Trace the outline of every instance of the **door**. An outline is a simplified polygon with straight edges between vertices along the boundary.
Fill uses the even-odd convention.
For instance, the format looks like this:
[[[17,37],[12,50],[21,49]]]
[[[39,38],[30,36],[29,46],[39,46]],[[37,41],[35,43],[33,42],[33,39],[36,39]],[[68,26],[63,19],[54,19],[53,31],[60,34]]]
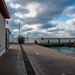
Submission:
[[[24,39],[23,38],[19,38],[19,44],[24,44]]]

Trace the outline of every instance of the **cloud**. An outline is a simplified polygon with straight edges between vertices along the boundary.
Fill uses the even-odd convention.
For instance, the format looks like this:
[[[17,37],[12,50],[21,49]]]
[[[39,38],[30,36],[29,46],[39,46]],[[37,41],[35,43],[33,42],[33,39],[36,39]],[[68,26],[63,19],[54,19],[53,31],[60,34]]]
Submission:
[[[33,30],[33,28],[28,28],[26,29],[22,29],[21,31],[23,32],[27,32]]]
[[[45,24],[37,27],[41,29],[46,29],[55,27],[57,25],[53,25],[50,23]]]
[[[68,34],[74,38],[75,38],[75,32],[70,33]]]
[[[74,10],[74,7],[68,7],[65,9],[66,5],[67,6],[68,0],[31,0],[33,1],[29,0],[11,0],[13,1],[9,0],[6,0],[7,5],[11,16],[11,20],[9,22],[10,26],[9,24],[8,26],[13,33],[14,31],[15,36],[17,32],[15,29],[19,30],[18,29],[19,25],[19,19],[21,22],[21,30],[23,35],[26,34],[27,34],[32,37],[36,37],[47,36],[51,36],[48,34],[54,33],[53,36],[57,33],[57,34],[61,34],[65,32],[65,29],[64,29],[58,28],[60,27],[62,26],[62,28],[64,28],[63,26],[61,22],[61,24],[57,23],[54,23],[53,20],[57,20],[63,11],[64,10],[65,15],[68,11],[69,14],[71,10]],[[71,21],[67,21],[67,22],[63,24],[67,25],[70,24],[70,23],[74,25],[74,21],[72,19],[72,23]],[[57,29],[51,30],[49,29],[53,28],[52,29],[57,27],[58,26],[59,26]],[[27,24],[28,28],[25,28]],[[73,12],[70,14],[74,14]],[[45,30],[46,32],[43,31]],[[67,27],[66,25],[65,27]]]
[[[15,29],[19,29],[19,23],[18,23],[13,20],[12,22],[12,20],[10,21],[9,22],[8,26],[11,31]]]
[[[36,18],[33,18],[39,21],[41,20],[51,19],[51,20],[54,19],[59,16],[62,12],[65,6],[67,5],[65,4],[67,2],[67,0],[64,1],[64,0],[62,1],[62,0],[57,0],[56,2],[55,0],[49,0],[50,1],[42,0],[40,1],[40,0],[33,0],[32,2],[31,0],[27,0],[27,1],[25,0],[20,1],[18,0],[18,1],[17,0],[12,0],[11,2],[7,3],[8,4],[8,10],[10,7],[13,8],[13,11],[16,11],[16,14],[17,12],[22,13],[23,16],[26,15],[26,16],[31,18],[31,17],[36,17]],[[26,11],[27,13],[25,13],[24,11]],[[21,12],[20,10],[22,10]],[[15,10],[15,9],[17,9]],[[45,1],[46,1],[46,2]],[[23,5],[24,4],[24,5]],[[9,10],[10,11],[10,10]],[[12,11],[12,10],[11,10]],[[24,13],[23,13],[24,12]]]
[[[69,25],[73,26],[74,25],[75,27],[75,18],[68,20],[65,22]]]
[[[61,31],[65,31],[66,30],[62,28],[62,29],[57,28],[52,30],[47,30],[48,32],[52,32],[56,33]]]
[[[75,6],[70,6],[66,8],[63,12],[66,16],[73,17],[74,19],[75,15]]]
[[[14,29],[13,32],[14,33],[19,33],[19,30],[18,29]]]
[[[33,2],[29,4],[27,4],[26,9],[30,10],[29,11],[29,13],[24,16],[28,17],[36,17],[37,15],[37,9],[39,8],[39,4],[34,2]]]
[[[38,38],[44,37],[48,37],[50,35],[44,32],[36,31],[33,32],[29,32],[26,34],[30,36],[31,37],[36,38],[40,37]]]

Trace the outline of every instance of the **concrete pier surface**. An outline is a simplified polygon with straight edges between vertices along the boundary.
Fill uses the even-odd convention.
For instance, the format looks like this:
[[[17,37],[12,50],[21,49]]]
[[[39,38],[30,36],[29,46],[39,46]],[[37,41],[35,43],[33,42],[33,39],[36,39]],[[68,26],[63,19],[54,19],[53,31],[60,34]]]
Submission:
[[[0,62],[0,75],[27,75],[24,63],[22,54],[20,46],[17,44],[12,44],[9,49],[0,59],[1,59]]]
[[[49,48],[44,47],[34,44],[24,44],[26,45],[22,45],[23,49],[25,52],[29,60],[29,61],[31,64],[36,75],[75,75],[75,57],[68,56],[57,51],[53,50]],[[11,48],[0,58],[1,59],[0,62],[0,75],[27,75],[26,68],[24,61],[24,60],[23,56],[22,51],[19,44],[13,44],[9,47]],[[25,61],[27,61],[26,59]]]
[[[36,74],[37,75],[75,75],[75,57],[68,56],[59,52],[48,48],[33,44],[24,44],[26,45],[22,45],[22,46],[24,49],[28,57],[28,58],[30,61],[32,65],[32,67],[33,67]]]

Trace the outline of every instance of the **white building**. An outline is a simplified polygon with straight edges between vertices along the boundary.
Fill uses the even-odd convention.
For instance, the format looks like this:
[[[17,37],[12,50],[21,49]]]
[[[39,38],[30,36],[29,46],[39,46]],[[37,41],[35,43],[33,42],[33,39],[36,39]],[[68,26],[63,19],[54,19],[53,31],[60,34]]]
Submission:
[[[9,43],[13,43],[14,41],[14,35],[13,34],[9,34]]]
[[[5,19],[10,19],[10,15],[9,14],[4,0],[0,0],[0,56],[2,56],[6,50],[6,31],[5,26],[6,28],[6,23]]]
[[[12,44],[14,41],[14,35],[10,33],[12,32],[9,31],[9,28],[6,28],[6,50],[8,50],[11,43]]]

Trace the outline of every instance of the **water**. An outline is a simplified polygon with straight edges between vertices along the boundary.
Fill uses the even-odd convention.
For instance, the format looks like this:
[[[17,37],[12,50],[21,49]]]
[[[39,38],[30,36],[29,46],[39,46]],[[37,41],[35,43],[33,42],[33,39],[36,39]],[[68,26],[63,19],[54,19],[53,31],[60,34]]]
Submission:
[[[75,56],[75,48],[73,47],[49,47],[52,48],[54,50],[56,50],[60,52],[68,55]]]
[[[49,47],[53,49],[64,53],[65,52],[74,53],[75,52],[75,48],[73,47]]]

